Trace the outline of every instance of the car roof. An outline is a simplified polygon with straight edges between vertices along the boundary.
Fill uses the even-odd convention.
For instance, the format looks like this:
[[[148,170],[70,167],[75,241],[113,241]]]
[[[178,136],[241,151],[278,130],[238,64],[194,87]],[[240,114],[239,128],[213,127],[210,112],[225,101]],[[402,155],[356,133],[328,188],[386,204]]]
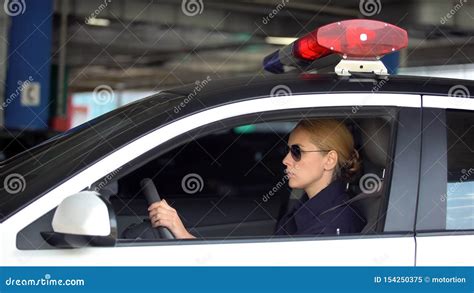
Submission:
[[[354,74],[350,77],[342,77],[335,74],[290,73],[275,75],[263,75],[245,76],[216,80],[212,80],[200,88],[199,95],[199,100],[206,101],[206,105],[210,105],[224,103],[251,97],[266,96],[270,95],[273,88],[279,85],[284,85],[288,87],[293,94],[312,93],[319,93],[370,92],[375,91],[384,93],[436,95],[447,96],[450,90],[453,86],[462,85],[466,87],[470,93],[474,93],[474,81],[469,80],[431,77],[409,76],[400,75],[382,76],[377,76],[373,74]],[[167,90],[167,92],[176,94],[182,96],[189,96],[197,86],[194,84],[187,85]]]

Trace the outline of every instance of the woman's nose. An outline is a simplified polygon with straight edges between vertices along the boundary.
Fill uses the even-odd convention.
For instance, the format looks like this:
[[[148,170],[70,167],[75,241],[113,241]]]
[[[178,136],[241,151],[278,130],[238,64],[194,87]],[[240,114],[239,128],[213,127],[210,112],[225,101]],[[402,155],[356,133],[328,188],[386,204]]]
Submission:
[[[289,167],[291,165],[292,159],[290,153],[288,152],[284,158],[282,162],[285,166]]]

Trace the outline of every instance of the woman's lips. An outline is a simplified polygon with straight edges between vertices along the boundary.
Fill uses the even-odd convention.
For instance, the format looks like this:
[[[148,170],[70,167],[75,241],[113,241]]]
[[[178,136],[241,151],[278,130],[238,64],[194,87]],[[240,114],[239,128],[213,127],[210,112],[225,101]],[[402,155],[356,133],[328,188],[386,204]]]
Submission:
[[[286,169],[286,174],[288,178],[294,178],[295,177],[295,173],[291,172],[287,170]]]

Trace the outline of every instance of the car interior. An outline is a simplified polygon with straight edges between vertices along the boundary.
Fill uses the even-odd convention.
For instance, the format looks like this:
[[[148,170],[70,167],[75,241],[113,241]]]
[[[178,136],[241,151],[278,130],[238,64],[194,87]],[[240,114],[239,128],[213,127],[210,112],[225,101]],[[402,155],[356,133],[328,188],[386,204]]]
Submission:
[[[296,122],[269,122],[232,128],[193,140],[168,152],[118,180],[110,200],[117,214],[119,234],[124,239],[137,238],[144,239],[156,237],[145,232],[136,225],[148,221],[147,202],[142,193],[139,183],[144,178],[151,178],[162,198],[178,211],[183,223],[194,236],[205,239],[247,237],[272,236],[278,219],[304,194],[301,190],[292,190],[284,181],[284,169],[283,160],[288,137]],[[347,190],[352,197],[351,204],[358,209],[367,222],[362,233],[375,233],[378,228],[383,190],[382,185],[385,175],[390,152],[389,143],[391,132],[391,124],[384,118],[369,118],[346,121],[349,128],[352,132],[363,163],[363,168],[358,177],[347,185]],[[360,189],[359,180],[362,175],[368,173],[377,175],[380,181],[376,191],[365,194]],[[185,192],[185,178],[194,175],[200,179],[194,182],[198,190],[194,193]]]

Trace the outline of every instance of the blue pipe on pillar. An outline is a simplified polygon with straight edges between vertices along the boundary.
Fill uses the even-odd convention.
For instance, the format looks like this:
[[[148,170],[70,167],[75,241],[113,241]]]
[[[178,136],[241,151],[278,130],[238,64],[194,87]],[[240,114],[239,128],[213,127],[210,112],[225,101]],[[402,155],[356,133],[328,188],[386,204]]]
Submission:
[[[26,130],[44,130],[48,129],[50,91],[50,76],[52,49],[53,0],[4,0],[9,2],[4,5],[5,12],[12,17],[9,35],[8,59],[3,63],[8,65],[7,71],[6,86],[4,101],[1,107],[5,112],[5,127],[9,129]]]
[[[386,55],[380,59],[384,64],[386,66],[387,70],[390,75],[397,74],[400,61],[400,52],[398,51],[395,52],[387,55]]]

